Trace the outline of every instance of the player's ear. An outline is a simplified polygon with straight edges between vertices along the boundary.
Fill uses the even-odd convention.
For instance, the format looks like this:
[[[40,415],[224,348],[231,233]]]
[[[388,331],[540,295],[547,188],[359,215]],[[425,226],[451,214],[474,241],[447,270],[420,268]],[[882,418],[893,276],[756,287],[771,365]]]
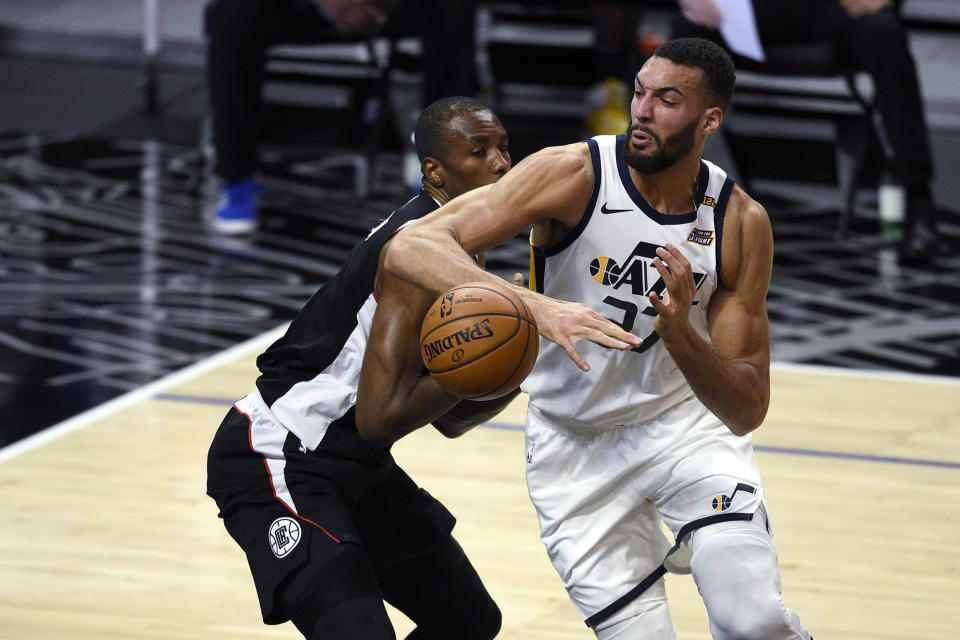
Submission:
[[[427,183],[437,188],[443,188],[445,185],[445,177],[443,168],[440,162],[435,158],[427,156],[422,163],[422,172]]]
[[[709,107],[703,114],[701,129],[704,134],[709,135],[717,131],[723,119],[723,111],[718,107]]]

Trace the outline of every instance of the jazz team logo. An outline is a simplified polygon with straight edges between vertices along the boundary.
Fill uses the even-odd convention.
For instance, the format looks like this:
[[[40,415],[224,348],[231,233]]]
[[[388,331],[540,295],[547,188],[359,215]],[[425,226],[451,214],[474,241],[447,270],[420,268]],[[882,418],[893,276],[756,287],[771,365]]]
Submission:
[[[631,294],[637,296],[646,296],[654,290],[661,296],[666,287],[653,262],[656,257],[656,250],[660,245],[640,241],[627,258],[623,260],[622,267],[614,258],[602,256],[593,259],[588,267],[591,277],[601,284],[617,290],[628,286]],[[707,276],[703,273],[694,272],[693,277],[698,289]]]
[[[654,318],[657,314],[649,302],[649,293],[655,292],[662,297],[666,289],[666,285],[655,266],[656,250],[660,245],[640,241],[628,256],[620,262],[611,257],[602,256],[592,259],[588,267],[590,277],[600,284],[611,289],[612,294],[603,299],[603,303],[614,309],[607,318],[619,325],[627,332],[633,329],[639,313]],[[643,336],[643,344],[631,351],[642,353],[656,343],[659,337],[652,329],[648,336]],[[706,273],[693,272],[694,284],[698,289],[706,279]]]
[[[605,285],[612,285],[620,271],[619,266],[614,259],[607,257],[598,257],[593,259],[589,267],[591,276],[599,283]]]
[[[756,494],[756,488],[746,483],[738,483],[733,492],[729,496],[723,493],[717,494],[713,497],[711,506],[714,511],[723,512],[729,509],[737,493],[741,491],[752,494]]]
[[[713,499],[712,504],[713,510],[720,512],[725,511],[729,508],[732,502],[732,497],[722,494],[717,494]]]

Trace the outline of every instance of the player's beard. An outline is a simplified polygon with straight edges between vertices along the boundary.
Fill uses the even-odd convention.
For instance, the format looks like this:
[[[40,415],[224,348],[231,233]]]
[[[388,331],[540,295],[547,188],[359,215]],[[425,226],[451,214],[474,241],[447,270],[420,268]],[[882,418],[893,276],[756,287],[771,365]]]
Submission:
[[[626,130],[626,138],[622,152],[623,159],[630,167],[643,174],[655,174],[673,166],[688,154],[693,149],[696,139],[696,131],[700,117],[696,117],[685,127],[678,132],[668,136],[664,143],[651,129],[633,124]],[[657,146],[656,152],[651,155],[643,155],[631,147],[631,132],[637,129],[641,130],[653,139]]]

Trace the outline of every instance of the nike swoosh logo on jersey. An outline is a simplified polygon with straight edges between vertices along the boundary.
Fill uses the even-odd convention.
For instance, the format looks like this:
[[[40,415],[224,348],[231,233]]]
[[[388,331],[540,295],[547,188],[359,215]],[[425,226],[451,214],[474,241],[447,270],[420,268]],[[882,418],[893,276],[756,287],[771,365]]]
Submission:
[[[628,212],[633,211],[633,209],[611,209],[607,207],[607,203],[606,202],[601,205],[601,214],[608,214]]]

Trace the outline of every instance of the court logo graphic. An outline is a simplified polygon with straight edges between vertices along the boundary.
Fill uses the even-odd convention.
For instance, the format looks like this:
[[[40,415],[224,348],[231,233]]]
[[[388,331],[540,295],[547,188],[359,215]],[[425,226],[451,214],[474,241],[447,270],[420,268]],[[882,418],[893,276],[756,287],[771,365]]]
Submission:
[[[742,491],[752,494],[756,493],[756,489],[750,485],[743,483],[738,483],[732,494],[728,496],[725,494],[716,494],[712,501],[712,510],[719,512],[723,512],[729,509],[737,492]]]
[[[288,555],[297,545],[301,538],[302,531],[301,526],[295,519],[288,517],[280,517],[273,521],[269,527],[268,538],[271,550],[277,558],[282,558]]]
[[[666,285],[655,266],[656,250],[661,245],[640,241],[622,263],[609,256],[600,256],[592,259],[588,267],[589,276],[601,285],[609,287],[616,293],[627,293],[631,300],[610,294],[602,302],[620,311],[607,318],[629,332],[633,329],[639,313],[654,318],[657,314],[650,304],[647,296],[653,291],[662,297],[666,289]],[[660,337],[653,330],[643,338],[643,344],[631,350],[641,354],[655,344]],[[693,277],[697,290],[706,280],[706,273],[694,272]],[[694,300],[692,304],[697,305],[700,301]],[[640,300],[639,305],[632,300]]]

